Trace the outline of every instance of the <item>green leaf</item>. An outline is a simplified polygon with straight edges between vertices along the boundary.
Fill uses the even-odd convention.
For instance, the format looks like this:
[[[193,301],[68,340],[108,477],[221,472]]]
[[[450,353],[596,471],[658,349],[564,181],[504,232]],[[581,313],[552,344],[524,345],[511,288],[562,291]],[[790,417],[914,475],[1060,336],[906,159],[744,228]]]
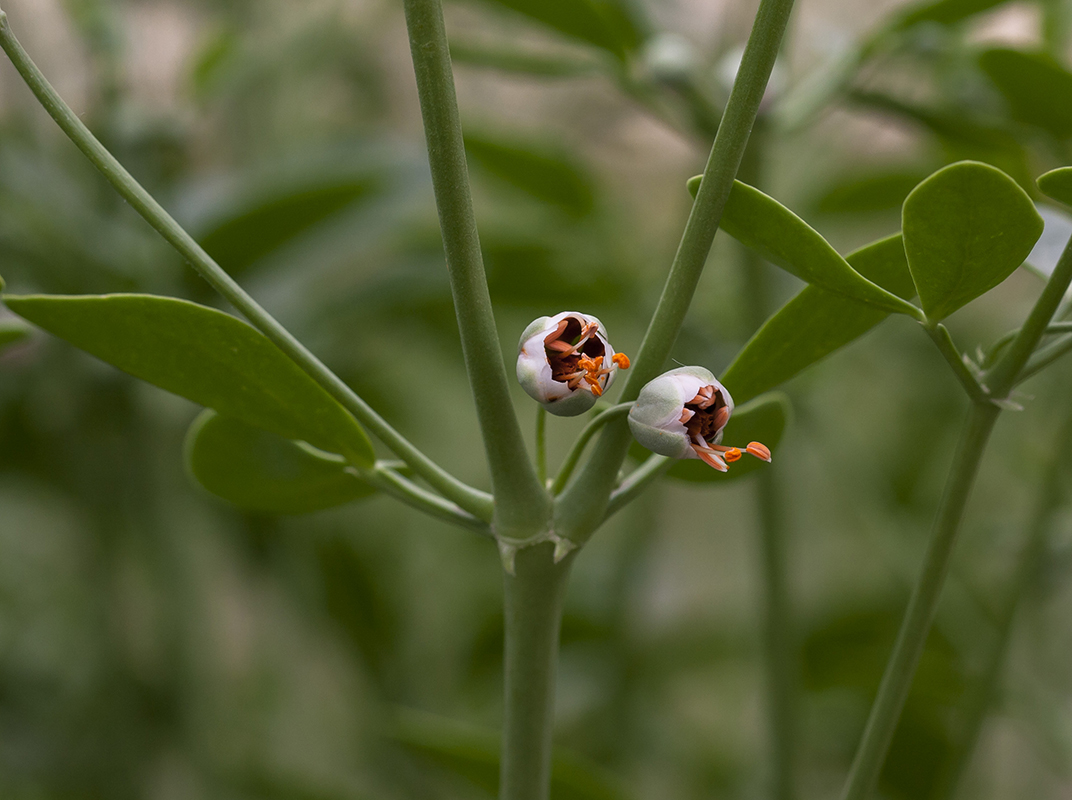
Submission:
[[[573,162],[563,154],[548,152],[546,147],[530,144],[510,143],[487,136],[467,133],[465,144],[467,153],[475,164],[518,189],[540,200],[557,206],[575,216],[583,216],[593,211],[595,200],[592,182],[581,166]]]
[[[960,162],[939,170],[915,189],[905,201],[903,212],[904,245],[913,279],[928,321],[934,324],[1003,281],[1024,261],[1042,232],[1044,223],[1027,194],[1009,177],[996,168],[976,162]]]
[[[303,440],[325,451],[343,453],[355,466],[370,467],[376,458],[363,428],[332,397],[256,329],[228,314],[183,300],[149,295],[120,294],[100,296],[4,296],[4,301],[12,311],[68,342],[140,379],[236,419],[286,438]]]
[[[8,346],[24,339],[29,335],[30,329],[18,320],[0,320],[0,352]]]
[[[405,749],[429,759],[443,768],[463,777],[492,793],[497,792],[499,777],[499,750],[501,739],[498,733],[462,725],[445,718],[410,710],[399,710],[391,737]],[[557,800],[625,800],[629,797],[612,777],[604,775],[598,767],[577,756],[556,749],[553,758],[550,795]]]
[[[1072,74],[1046,53],[1038,52],[1025,52],[1003,48],[994,48],[979,55],[980,67],[1002,94],[1013,117],[1021,122],[1043,128],[1059,138],[1072,137]]]
[[[739,446],[742,450],[751,441],[761,442],[774,451],[781,440],[791,412],[789,400],[784,394],[775,392],[759,397],[736,407],[724,431],[723,443],[729,446]],[[746,454],[740,460],[731,465],[728,472],[719,472],[699,460],[681,459],[665,473],[669,478],[698,483],[721,483],[738,479],[769,466],[765,462]],[[734,393],[733,386],[725,384],[732,397]]]
[[[734,359],[721,378],[733,397],[744,402],[787,381],[804,369],[860,337],[885,319],[889,313],[810,285],[768,319]],[[916,294],[905,254],[901,235],[897,234],[866,246],[848,255],[847,260],[861,274],[907,301]]]
[[[642,40],[642,35],[623,4],[618,0],[484,0],[524,15],[569,37],[591,44],[608,51],[618,58],[624,59],[627,53],[637,48]]]
[[[345,459],[316,449],[309,445],[284,438],[206,408],[195,420],[187,434],[185,452],[187,465],[192,475],[207,491],[244,509],[275,514],[300,514],[333,507],[375,494],[375,490],[348,471]]]
[[[1037,179],[1037,184],[1040,190],[1049,197],[1068,206],[1072,206],[1072,167],[1062,167],[1045,173]]]
[[[918,308],[868,280],[855,271],[824,238],[788,209],[769,196],[736,180],[722,216],[721,227],[740,242],[758,252],[762,257],[812,285],[888,311],[906,314],[921,320],[922,315]]]

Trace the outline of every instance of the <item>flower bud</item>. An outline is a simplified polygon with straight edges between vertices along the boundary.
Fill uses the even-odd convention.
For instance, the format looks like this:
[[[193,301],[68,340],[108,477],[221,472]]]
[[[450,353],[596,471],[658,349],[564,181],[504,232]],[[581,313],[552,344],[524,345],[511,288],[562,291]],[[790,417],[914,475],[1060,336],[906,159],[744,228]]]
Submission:
[[[618,368],[628,368],[630,360],[623,354],[615,353],[607,341],[602,324],[595,317],[574,312],[562,312],[552,317],[541,317],[527,327],[520,340],[516,377],[525,391],[551,413],[560,416],[574,416],[589,410],[610,385]]]
[[[740,460],[743,448],[721,445],[723,431],[734,409],[732,397],[711,372],[701,367],[691,366],[670,370],[645,385],[629,414],[630,429],[639,443],[651,451],[674,458],[698,458],[720,472],[728,472],[728,464]],[[743,451],[769,462],[770,450],[758,442],[751,442]]]

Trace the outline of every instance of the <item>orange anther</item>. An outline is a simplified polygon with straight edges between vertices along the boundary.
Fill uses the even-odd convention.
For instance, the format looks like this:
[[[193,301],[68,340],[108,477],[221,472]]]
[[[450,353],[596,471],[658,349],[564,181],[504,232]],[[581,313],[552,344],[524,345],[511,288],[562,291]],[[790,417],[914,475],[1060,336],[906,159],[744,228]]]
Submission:
[[[750,442],[746,448],[746,452],[769,463],[771,460],[771,450],[761,443],[757,442]]]
[[[602,395],[603,391],[598,382],[599,381],[591,381],[590,384],[591,391],[594,396],[598,397]]]
[[[630,365],[630,359],[623,353],[615,353],[612,357],[612,362],[622,369],[629,369]]]
[[[726,451],[723,456],[724,460],[728,463],[734,463],[742,458],[742,453],[740,449],[733,447]]]

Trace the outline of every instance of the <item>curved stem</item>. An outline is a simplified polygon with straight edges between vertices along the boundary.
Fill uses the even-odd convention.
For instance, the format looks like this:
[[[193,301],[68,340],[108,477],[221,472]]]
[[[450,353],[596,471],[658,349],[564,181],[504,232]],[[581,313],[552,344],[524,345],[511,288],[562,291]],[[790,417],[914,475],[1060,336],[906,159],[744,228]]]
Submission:
[[[513,575],[504,572],[505,626],[505,704],[499,800],[549,800],[555,675],[563,601],[572,557],[568,556],[558,564],[554,563],[554,545],[546,543],[520,549],[516,555]]]
[[[987,399],[987,390],[971,372],[953,341],[947,328],[941,324],[932,327],[924,326],[924,328],[942,355],[950,366],[953,372],[972,401],[977,402]]]
[[[606,424],[612,420],[624,415],[632,408],[633,403],[622,403],[607,409],[600,413],[586,425],[572,446],[557,475],[551,487],[551,494],[557,494],[562,491],[581,457],[587,444],[596,433]]]
[[[659,477],[674,464],[675,460],[661,455],[653,454],[639,467],[627,476],[612,494],[607,505],[604,519],[608,518],[640,495],[653,481]]]
[[[355,470],[362,480],[383,492],[418,510],[436,518],[450,522],[490,539],[494,538],[488,523],[466,512],[453,503],[421,488],[387,466],[387,462],[379,461],[372,470]]]
[[[491,519],[492,503],[490,496],[463,483],[438,466],[392,427],[238,285],[130,174],[94,136],[48,82],[11,32],[6,14],[0,10],[0,45],[40,103],[63,131],[131,206],[192,265],[196,271],[256,327],[435,489],[467,511],[483,519]]]
[[[696,198],[656,310],[630,372],[621,398],[625,401],[634,400],[643,386],[663,370],[686,314],[707,259],[772,70],[776,60],[794,0],[761,0],[752,30]],[[590,460],[556,501],[556,531],[579,544],[586,540],[603,520],[610,495],[628,448],[629,434],[625,421],[618,420],[607,425]]]
[[[405,0],[404,6],[438,212],[465,363],[474,398],[495,494],[495,525],[497,532],[511,538],[525,538],[545,529],[552,502],[526,454],[522,433],[510,398],[508,381],[485,275],[469,185],[467,165],[442,10],[441,0]]]
[[[986,374],[984,381],[990,388],[994,398],[1004,398],[1015,384],[1042,336],[1046,333],[1048,327],[1062,301],[1072,279],[1072,239],[1066,246],[1056,266],[1023,326],[993,367]]]
[[[961,438],[924,559],[921,575],[915,586],[890,659],[885,671],[842,795],[842,800],[864,800],[874,788],[904,705],[932,623],[965,507],[989,437],[1000,411],[997,406],[986,402],[973,404]]]

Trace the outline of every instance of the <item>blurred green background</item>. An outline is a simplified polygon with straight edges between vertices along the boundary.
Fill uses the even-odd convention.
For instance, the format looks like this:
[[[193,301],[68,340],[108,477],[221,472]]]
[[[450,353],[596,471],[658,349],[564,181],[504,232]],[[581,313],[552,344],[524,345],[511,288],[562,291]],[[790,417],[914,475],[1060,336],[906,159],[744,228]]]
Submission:
[[[501,685],[500,563],[489,543],[379,498],[304,517],[270,518],[242,513],[205,494],[183,473],[182,438],[198,409],[38,333],[0,353],[0,798],[485,799],[493,792]],[[476,486],[489,484],[456,336],[400,3],[368,0],[3,0],[15,33],[89,126],[250,292],[414,442]],[[635,353],[690,207],[684,181],[701,170],[756,3],[634,0],[452,0],[446,7],[482,239],[505,355],[530,319],[569,308],[599,315],[618,350]],[[608,524],[576,562],[564,627],[556,729],[556,800],[765,798],[771,777],[762,646],[763,572],[754,478],[712,488],[665,481]],[[1072,102],[1067,1],[801,2],[743,175],[804,216],[843,252],[899,229],[899,205],[914,183],[945,163],[968,157],[995,163],[1033,192],[1032,178],[1072,156]],[[896,319],[789,383],[795,417],[774,460],[791,593],[797,796],[831,797],[846,772],[918,566],[966,403],[939,355],[907,318]],[[943,604],[881,784],[884,798],[1063,798],[1072,794],[1072,520],[1068,463],[1069,363],[1024,384],[1024,413],[1005,414],[983,466]],[[156,292],[217,305],[212,294],[61,136],[4,59],[0,66],[0,270],[13,293]],[[722,370],[764,316],[801,288],[794,278],[751,264],[721,235],[673,358]],[[1026,269],[949,320],[962,350],[988,345],[1022,318],[1043,284]],[[561,458],[585,420],[550,419],[551,464]],[[1072,229],[1062,212],[1048,209],[1047,247]],[[517,410],[531,433],[536,409],[518,388]]]

